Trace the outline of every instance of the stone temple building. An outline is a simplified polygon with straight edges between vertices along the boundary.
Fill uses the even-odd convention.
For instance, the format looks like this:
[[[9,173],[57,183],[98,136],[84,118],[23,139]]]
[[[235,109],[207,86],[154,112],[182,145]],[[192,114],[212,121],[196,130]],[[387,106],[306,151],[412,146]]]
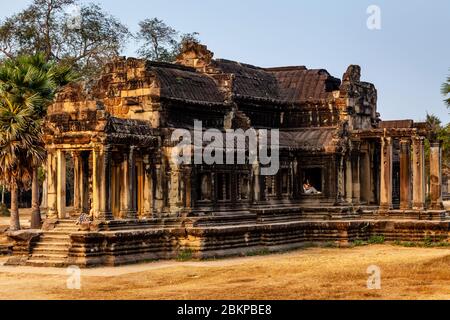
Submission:
[[[449,223],[442,205],[440,142],[434,139],[425,123],[416,123],[410,120],[382,121],[377,110],[377,90],[373,84],[361,81],[361,68],[351,64],[340,80],[323,69],[308,69],[303,66],[264,68],[222,59],[215,59],[206,46],[191,43],[186,45],[174,64],[119,57],[106,65],[100,79],[66,86],[49,109],[45,125],[45,142],[48,153],[47,168],[47,218],[42,229],[24,243],[16,238],[16,255],[10,262],[34,265],[112,265],[154,259],[177,257],[180,252],[189,251],[196,257],[234,255],[262,249],[275,250],[294,248],[309,243],[335,241],[340,244],[381,234],[388,240],[417,240],[426,237],[437,239],[448,238]],[[227,129],[279,129],[279,150],[280,168],[275,176],[263,176],[260,163],[232,164],[177,164],[170,157],[177,144],[170,139],[174,130],[182,128],[192,131],[195,120],[202,121],[204,128]],[[94,221],[90,226],[78,229],[73,220],[83,212],[92,213]],[[430,172],[425,171],[425,146],[429,142]],[[319,192],[308,195],[303,186],[307,182]],[[67,195],[66,186],[73,185],[73,194]]]

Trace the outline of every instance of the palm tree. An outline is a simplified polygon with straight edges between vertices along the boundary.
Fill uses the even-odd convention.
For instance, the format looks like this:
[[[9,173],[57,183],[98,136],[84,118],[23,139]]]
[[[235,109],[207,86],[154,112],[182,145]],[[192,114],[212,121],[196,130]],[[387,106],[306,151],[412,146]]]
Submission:
[[[32,192],[32,209],[31,228],[39,228],[41,223],[39,201],[38,169],[45,157],[45,151],[42,140],[41,122],[46,113],[47,106],[51,103],[58,89],[75,78],[70,68],[46,61],[44,55],[39,54],[32,56],[22,56],[14,60],[7,60],[0,68],[0,126],[2,126],[0,136],[0,146],[3,150],[0,154],[0,168],[4,173],[11,190],[11,229],[16,230],[21,228],[18,216],[17,199],[19,187],[28,188],[31,180]]]
[[[33,106],[36,96],[32,96],[21,106],[14,104],[3,96],[0,102],[0,172],[5,182],[9,185],[11,193],[11,212],[10,231],[20,230],[20,224],[18,212],[18,201],[19,189],[28,186],[31,180],[33,163],[35,161],[43,161],[45,154],[45,150],[42,144],[37,141],[41,134],[40,122],[33,119]]]
[[[448,76],[446,80],[447,81],[443,83],[441,88],[441,92],[444,97],[447,97],[445,100],[444,100],[448,108],[449,107],[450,109],[450,97],[448,97],[446,96],[450,95],[450,76]]]

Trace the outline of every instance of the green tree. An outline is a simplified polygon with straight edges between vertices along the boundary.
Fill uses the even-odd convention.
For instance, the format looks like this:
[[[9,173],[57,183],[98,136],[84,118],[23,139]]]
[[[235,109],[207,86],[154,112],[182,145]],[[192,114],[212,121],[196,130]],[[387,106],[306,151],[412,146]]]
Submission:
[[[4,57],[13,58],[21,55],[43,53],[47,61],[53,60],[71,66],[83,76],[87,77],[97,74],[103,65],[112,57],[119,54],[124,47],[127,39],[130,34],[127,28],[115,18],[104,11],[96,4],[82,4],[77,0],[34,0],[30,6],[24,10],[7,18],[0,23],[0,52]]]
[[[434,140],[438,140],[442,141],[442,163],[444,168],[450,168],[450,124],[443,126],[441,120],[436,115],[427,113],[426,120],[431,129],[431,133],[430,138]],[[426,146],[426,161],[429,161],[429,144],[427,141]]]
[[[449,106],[450,108],[450,76],[448,76],[446,80],[447,81],[443,83],[441,88],[441,92],[444,97],[446,97],[446,99],[444,100],[448,108]]]
[[[2,96],[0,102],[0,172],[5,183],[9,186],[11,193],[11,211],[10,230],[15,231],[20,229],[20,225],[18,207],[18,197],[20,188],[27,188],[32,180],[33,170],[37,161],[42,161],[45,156],[45,150],[39,139],[41,134],[40,121],[36,121],[34,114],[34,106],[40,103],[38,95],[28,96],[23,105],[14,104],[7,96]]]
[[[41,125],[47,109],[60,87],[76,79],[69,67],[46,61],[45,53],[32,56],[21,56],[16,59],[8,59],[0,67],[0,169],[6,183],[11,189],[11,231],[20,229],[17,200],[20,188],[26,189],[32,186],[32,228],[38,228],[40,224],[38,171],[45,156],[45,151],[42,139],[42,129]]]
[[[183,43],[187,41],[194,41],[198,42],[198,33],[181,34],[163,21],[156,18],[143,20],[139,24],[140,29],[137,35],[137,39],[143,43],[138,50],[137,53],[140,57],[155,61],[166,62],[173,62],[179,53]]]

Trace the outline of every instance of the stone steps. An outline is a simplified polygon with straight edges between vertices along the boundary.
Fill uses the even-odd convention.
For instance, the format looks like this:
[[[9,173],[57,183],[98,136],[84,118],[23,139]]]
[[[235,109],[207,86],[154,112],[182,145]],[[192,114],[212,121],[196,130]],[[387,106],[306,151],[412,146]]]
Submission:
[[[26,264],[27,266],[40,267],[53,267],[57,268],[66,267],[67,265],[68,264],[64,261],[45,260],[41,260],[29,259]]]
[[[70,220],[64,221],[59,221],[52,231],[45,231],[41,237],[39,242],[34,246],[32,253],[26,264],[30,266],[53,267],[63,267],[67,265],[69,250],[71,245],[70,234],[78,231],[78,226],[75,225],[74,221]]]

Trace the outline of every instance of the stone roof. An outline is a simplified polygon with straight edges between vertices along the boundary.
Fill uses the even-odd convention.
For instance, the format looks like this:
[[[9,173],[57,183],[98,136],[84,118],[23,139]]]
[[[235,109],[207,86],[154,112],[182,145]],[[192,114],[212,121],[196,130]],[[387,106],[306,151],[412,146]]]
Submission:
[[[309,128],[290,130],[284,130],[280,131],[280,149],[287,149],[300,150],[308,152],[334,152],[336,147],[335,142],[335,138],[337,138],[339,134],[339,129],[335,127],[322,127],[318,128]]]
[[[228,74],[232,74],[232,94],[237,97],[247,97],[277,100],[281,99],[277,79],[272,74],[267,72],[263,69],[258,67],[229,60],[221,59],[211,61],[211,66],[222,73]]]
[[[315,69],[309,70],[303,66],[298,67],[289,67],[271,68],[265,69],[274,75],[277,81],[282,99],[294,103],[302,104],[310,102],[311,103],[323,102],[332,98],[332,91],[338,90],[341,83],[339,79],[332,77],[325,69]]]
[[[149,62],[147,65],[147,70],[156,75],[156,80],[160,88],[160,98],[183,100],[193,102],[206,102],[223,103],[224,99],[223,95],[219,90],[216,84],[212,78],[201,74],[190,68],[181,68],[173,64],[166,64]]]

